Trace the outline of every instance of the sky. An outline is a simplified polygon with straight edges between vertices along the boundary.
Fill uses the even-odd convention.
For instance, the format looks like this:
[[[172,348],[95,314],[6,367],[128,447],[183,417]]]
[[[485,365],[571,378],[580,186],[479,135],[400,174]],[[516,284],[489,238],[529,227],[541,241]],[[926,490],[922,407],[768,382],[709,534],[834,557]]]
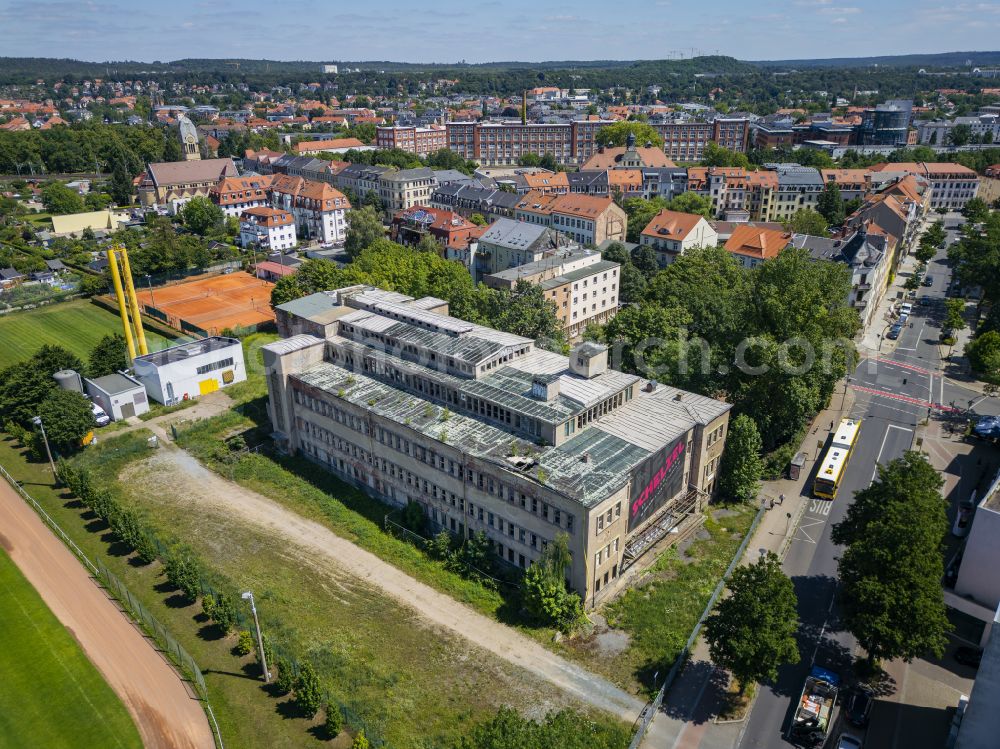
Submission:
[[[92,61],[122,60],[165,61],[193,57],[328,61],[386,60],[415,63],[616,59],[662,59],[720,53],[746,60],[840,57],[998,49],[1000,37],[1000,2],[960,2],[953,4],[923,0],[715,0],[703,4],[684,0],[510,0],[370,0],[366,1],[294,0],[287,4],[264,0],[0,0],[0,56],[67,57]]]

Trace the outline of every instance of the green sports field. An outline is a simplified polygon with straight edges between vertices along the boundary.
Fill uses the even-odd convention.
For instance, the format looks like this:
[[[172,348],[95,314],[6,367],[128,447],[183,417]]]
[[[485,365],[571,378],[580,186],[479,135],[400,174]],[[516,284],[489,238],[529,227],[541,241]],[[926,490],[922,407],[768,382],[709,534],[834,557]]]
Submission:
[[[0,316],[0,369],[31,356],[42,344],[58,344],[73,352],[86,362],[93,347],[105,334],[122,332],[122,325],[117,315],[84,299],[80,299],[51,305],[23,312],[16,312]],[[146,329],[147,345],[152,352],[168,346],[167,339]]]
[[[55,617],[4,551],[0,550],[0,631],[4,634],[0,650],[0,749],[44,748],[142,747],[139,734],[123,705],[69,633]]]

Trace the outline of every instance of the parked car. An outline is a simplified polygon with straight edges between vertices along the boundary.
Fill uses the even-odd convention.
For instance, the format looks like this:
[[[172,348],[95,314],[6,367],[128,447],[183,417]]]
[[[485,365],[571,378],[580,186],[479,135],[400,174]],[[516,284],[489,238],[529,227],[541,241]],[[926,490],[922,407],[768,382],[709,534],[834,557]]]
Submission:
[[[899,308],[900,315],[907,315],[911,314],[912,310],[912,304],[907,302],[900,305],[900,310]]]
[[[933,276],[925,276],[921,284],[925,287],[929,287],[933,286]]]
[[[953,657],[958,662],[962,664],[978,668],[980,664],[983,652],[981,648],[963,646],[956,649]]]
[[[962,538],[968,535],[975,509],[977,491],[973,490],[972,494],[966,499],[959,503],[958,509],[955,521],[952,529],[952,533],[955,537]]]
[[[897,340],[902,331],[904,325],[900,322],[896,322],[898,323],[893,324],[888,333],[887,336],[890,340]]]
[[[97,426],[102,427],[108,425],[111,420],[107,413],[106,413],[97,403],[91,402],[91,409]]]
[[[837,749],[862,749],[862,740],[853,735],[845,733],[840,735],[837,745]]]
[[[851,692],[845,705],[845,716],[847,721],[853,725],[859,727],[863,727],[868,724],[869,718],[874,702],[874,698],[872,692],[868,689],[864,687],[859,687]]]

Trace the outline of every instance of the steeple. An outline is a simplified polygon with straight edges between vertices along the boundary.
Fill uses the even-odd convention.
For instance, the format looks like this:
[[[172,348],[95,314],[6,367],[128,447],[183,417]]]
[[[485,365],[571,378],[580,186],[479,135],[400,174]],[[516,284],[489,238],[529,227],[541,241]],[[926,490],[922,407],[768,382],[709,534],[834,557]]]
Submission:
[[[198,133],[192,121],[184,115],[179,115],[178,119],[179,133],[184,160],[200,160],[201,156],[200,153]]]

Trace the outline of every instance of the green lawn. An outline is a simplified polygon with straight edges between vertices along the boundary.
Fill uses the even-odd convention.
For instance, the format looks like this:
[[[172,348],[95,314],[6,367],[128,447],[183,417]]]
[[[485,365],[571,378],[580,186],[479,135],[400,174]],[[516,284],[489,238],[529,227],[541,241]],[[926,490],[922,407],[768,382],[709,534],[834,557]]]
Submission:
[[[86,361],[92,348],[105,334],[122,332],[122,325],[117,315],[84,299],[80,299],[46,306],[38,309],[7,314],[0,317],[0,369],[29,357],[43,344],[57,344],[66,348]],[[158,350],[168,345],[168,340],[159,334],[146,330],[146,339],[150,350]]]
[[[0,651],[0,748],[28,747],[142,747],[139,734],[125,708],[68,632],[51,612],[4,551],[0,551],[0,630],[4,635]]]

